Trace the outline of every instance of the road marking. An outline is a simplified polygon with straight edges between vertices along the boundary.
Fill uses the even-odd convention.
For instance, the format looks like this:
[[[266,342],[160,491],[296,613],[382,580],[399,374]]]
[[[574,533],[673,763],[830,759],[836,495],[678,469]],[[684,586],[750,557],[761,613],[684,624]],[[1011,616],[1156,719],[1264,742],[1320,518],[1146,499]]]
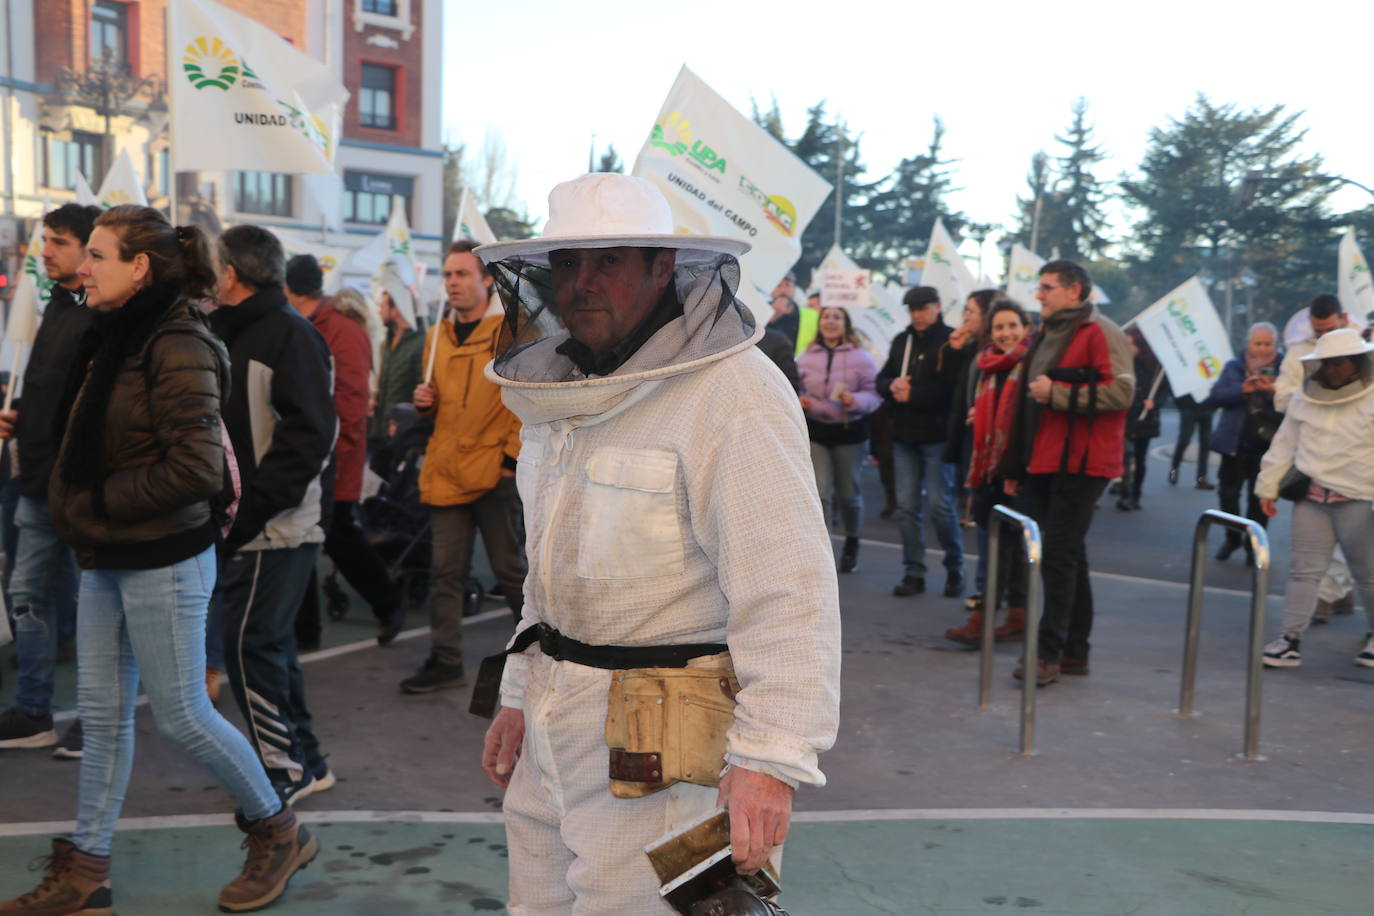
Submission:
[[[794,823],[858,823],[904,821],[997,820],[1108,820],[1131,819],[1193,821],[1229,821],[1374,825],[1374,813],[1259,809],[1045,808],[935,809],[859,809],[824,811],[795,811],[790,819]],[[297,811],[298,819],[313,824],[366,823],[501,824],[503,819],[500,812],[462,812],[340,810],[332,811]],[[122,831],[185,829],[212,826],[230,826],[235,822],[232,814],[216,813],[122,818],[117,828]],[[75,827],[73,820],[0,824],[0,837],[11,837],[70,833]]]
[[[312,651],[300,656],[299,661],[304,664],[325,660],[369,648],[379,648],[375,638],[356,641],[325,649]],[[510,618],[510,605],[503,605],[489,611],[463,618],[461,622],[462,627],[503,617]],[[428,625],[403,631],[397,635],[396,641],[414,639],[429,632]],[[75,708],[52,713],[54,723],[66,722],[77,718],[78,712]],[[136,707],[145,706],[148,701],[146,694],[140,694],[136,700]],[[227,686],[227,674],[224,681]]]

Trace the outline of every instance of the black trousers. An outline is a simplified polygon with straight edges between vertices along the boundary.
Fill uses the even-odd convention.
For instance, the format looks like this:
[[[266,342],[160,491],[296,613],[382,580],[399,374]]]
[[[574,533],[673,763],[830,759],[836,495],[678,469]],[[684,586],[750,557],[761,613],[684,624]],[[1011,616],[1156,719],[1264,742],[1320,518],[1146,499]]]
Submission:
[[[1042,567],[1044,603],[1039,633],[1039,657],[1056,664],[1064,656],[1084,660],[1088,658],[1094,611],[1085,538],[1092,522],[1096,502],[1108,483],[1105,478],[1066,474],[1028,475],[1019,486],[1018,501],[1024,511],[1039,524],[1043,544]]]
[[[1179,467],[1195,427],[1198,435],[1199,458],[1198,463],[1198,479],[1207,477],[1210,459],[1210,440],[1212,425],[1212,410],[1189,408],[1180,410],[1180,424],[1178,437],[1172,459],[1171,467],[1175,470]]]
[[[1151,437],[1139,437],[1126,440],[1124,456],[1125,468],[1122,479],[1122,496],[1128,496],[1139,502],[1146,473],[1146,465]]]
[[[1269,520],[1262,510],[1254,490],[1262,455],[1242,452],[1232,455],[1221,455],[1218,477],[1218,496],[1220,510],[1240,516],[1241,494],[1243,489],[1247,491],[1247,501],[1244,516],[1256,521],[1266,529]],[[1225,533],[1226,542],[1237,547],[1244,540],[1239,532],[1227,529]]]

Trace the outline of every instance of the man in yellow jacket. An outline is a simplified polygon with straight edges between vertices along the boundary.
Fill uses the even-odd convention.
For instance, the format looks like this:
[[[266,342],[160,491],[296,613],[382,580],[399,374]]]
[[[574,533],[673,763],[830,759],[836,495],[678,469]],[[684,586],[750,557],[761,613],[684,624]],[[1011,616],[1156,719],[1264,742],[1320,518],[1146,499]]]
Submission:
[[[520,422],[503,404],[499,387],[485,377],[484,368],[496,355],[503,315],[485,317],[493,280],[485,265],[473,253],[475,242],[459,241],[451,245],[444,260],[442,276],[450,314],[429,332],[424,353],[433,366],[427,380],[414,390],[414,407],[435,422],[419,477],[421,502],[430,510],[432,536],[431,587],[431,653],[418,672],[400,683],[403,693],[424,693],[465,684],[461,647],[464,584],[470,568],[475,532],[480,531],[489,559],[518,622],[523,604],[523,584],[527,570],[522,537],[521,502],[516,488],[515,469],[520,447]]]

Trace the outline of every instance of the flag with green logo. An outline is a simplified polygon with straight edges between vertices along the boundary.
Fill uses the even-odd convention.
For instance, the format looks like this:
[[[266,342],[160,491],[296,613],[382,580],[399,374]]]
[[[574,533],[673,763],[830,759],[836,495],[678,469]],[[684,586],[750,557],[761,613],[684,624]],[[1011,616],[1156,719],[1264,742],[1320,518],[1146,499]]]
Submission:
[[[1011,250],[1009,270],[1006,285],[1006,294],[1028,311],[1040,312],[1040,304],[1036,296],[1039,280],[1039,270],[1047,262],[1034,252],[1019,243],[1014,243]]]
[[[830,193],[831,185],[768,133],[732,106],[684,65],[676,79],[635,161],[632,174],[655,182],[670,204],[678,232],[739,238],[748,241],[752,249],[740,259],[742,275],[738,296],[764,321],[771,316],[769,293],[800,257],[802,233]]]
[[[1199,401],[1207,397],[1224,366],[1234,355],[1226,330],[1202,283],[1194,276],[1140,313],[1131,322],[1140,330],[1166,374],[1174,396],[1190,395]]]
[[[28,345],[32,343],[37,329],[39,317],[49,300],[54,283],[48,277],[42,262],[43,224],[41,219],[36,219],[23,258],[19,282],[10,304],[5,331],[6,340],[18,344]],[[45,201],[44,213],[50,208]]]
[[[1345,312],[1353,316],[1356,324],[1363,323],[1374,310],[1374,286],[1371,282],[1370,267],[1359,247],[1353,227],[1346,231],[1340,243],[1338,255],[1338,296]]]
[[[957,327],[962,324],[964,306],[968,296],[976,290],[976,283],[966,263],[957,250],[957,246],[941,220],[937,218],[933,226],[925,257],[925,263],[921,283],[936,289],[940,295],[945,323],[952,327]]]
[[[454,227],[452,241],[467,239],[484,244],[495,243],[497,239],[477,205],[472,195],[464,188],[461,193],[457,216]]]
[[[147,199],[132,159],[126,149],[120,153],[106,175],[96,195],[96,205],[103,210],[125,204],[134,204],[147,207]]]
[[[342,111],[349,95],[326,65],[300,51],[265,26],[210,0],[172,0],[169,6],[167,76],[170,92],[171,166],[173,170],[252,170],[308,174],[333,172]]]

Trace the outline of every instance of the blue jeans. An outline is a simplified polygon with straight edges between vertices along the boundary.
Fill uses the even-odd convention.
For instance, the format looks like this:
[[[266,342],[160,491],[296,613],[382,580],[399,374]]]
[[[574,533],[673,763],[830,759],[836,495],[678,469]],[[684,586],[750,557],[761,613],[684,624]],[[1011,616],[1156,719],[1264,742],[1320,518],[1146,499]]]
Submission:
[[[64,615],[74,612],[76,601],[76,570],[72,551],[60,542],[52,526],[46,502],[20,496],[14,517],[19,533],[10,587],[19,670],[16,705],[31,717],[45,717],[51,713],[56,656],[61,636],[61,621]]]
[[[924,579],[926,572],[923,515],[925,505],[928,501],[937,538],[944,551],[943,564],[948,573],[963,573],[963,546],[955,510],[955,466],[942,461],[943,443],[916,444],[893,442],[896,483],[897,516],[901,535],[905,575]]]
[[[159,731],[204,764],[235,797],[249,821],[267,817],[281,809],[280,800],[246,738],[214,709],[205,690],[205,623],[208,601],[215,582],[215,552],[210,547],[198,555],[168,567],[146,570],[86,570],[82,572],[78,624],[78,708],[83,723],[84,751],[80,769],[78,818],[73,841],[78,848],[93,855],[108,855],[133,764],[135,704],[141,676]]]
[[[838,445],[826,445],[812,441],[809,447],[822,508],[828,524],[832,518],[832,501],[840,516],[845,537],[858,537],[862,528],[863,514],[863,503],[860,481],[861,466],[867,455],[867,442]]]

